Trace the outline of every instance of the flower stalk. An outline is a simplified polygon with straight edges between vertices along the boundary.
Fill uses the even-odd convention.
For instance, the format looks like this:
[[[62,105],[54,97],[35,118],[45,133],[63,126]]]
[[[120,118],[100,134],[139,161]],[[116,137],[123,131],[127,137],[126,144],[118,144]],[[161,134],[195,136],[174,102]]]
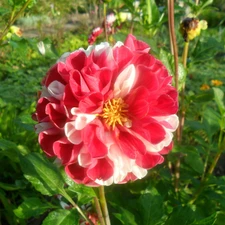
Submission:
[[[81,209],[73,200],[65,191],[62,191],[61,195],[65,197],[72,205],[78,212],[89,224],[90,225],[94,225],[91,220],[88,219]]]
[[[170,37],[171,49],[171,54],[173,55],[174,59],[174,68],[175,86],[176,90],[178,91],[179,85],[179,81],[178,62],[178,51],[177,47],[175,31],[174,18],[174,0],[169,0],[167,1],[168,7],[168,21]],[[180,159],[178,155],[178,158],[175,164],[175,168],[174,181],[175,191],[178,192],[179,188],[180,169]],[[176,132],[176,137],[178,142],[180,142],[181,138],[180,129],[180,124]],[[179,98],[179,91],[178,93],[178,100]]]
[[[15,10],[12,11],[9,22],[8,23],[2,33],[0,33],[0,43],[1,43],[3,39],[8,32],[10,28],[13,24],[23,12],[27,7],[31,1],[32,0],[27,0],[25,3],[17,13],[15,15]]]
[[[220,157],[224,150],[224,146],[225,138],[223,129],[221,129],[220,132],[218,143],[218,151],[213,159],[213,160],[210,167],[209,167],[208,171],[204,177],[201,181],[199,188],[197,190],[190,201],[189,200],[189,204],[193,204],[198,198],[202,192],[205,187],[206,184],[209,179],[209,178],[212,174],[217,164]]]
[[[109,225],[111,224],[110,221],[108,210],[107,204],[105,196],[105,193],[104,186],[100,186],[99,189],[99,198],[103,214],[104,219],[105,221],[105,225]]]
[[[107,14],[107,4],[105,3],[103,3],[103,10],[104,24],[105,38],[108,43],[108,39],[107,26],[107,22],[106,18]]]
[[[101,208],[99,201],[97,197],[94,197],[95,208],[97,213],[100,224],[101,225],[105,225],[105,220],[104,220]]]

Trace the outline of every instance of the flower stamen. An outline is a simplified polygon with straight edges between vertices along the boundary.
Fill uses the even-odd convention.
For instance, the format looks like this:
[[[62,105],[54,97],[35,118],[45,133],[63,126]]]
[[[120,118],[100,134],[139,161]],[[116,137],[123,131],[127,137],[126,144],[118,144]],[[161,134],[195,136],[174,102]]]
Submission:
[[[111,126],[113,130],[117,124],[121,125],[122,126],[127,122],[129,121],[127,114],[128,110],[128,105],[125,103],[124,102],[122,98],[117,98],[119,99],[111,99],[106,102],[105,103],[103,107],[103,111],[99,116],[103,118],[105,123],[109,126]]]

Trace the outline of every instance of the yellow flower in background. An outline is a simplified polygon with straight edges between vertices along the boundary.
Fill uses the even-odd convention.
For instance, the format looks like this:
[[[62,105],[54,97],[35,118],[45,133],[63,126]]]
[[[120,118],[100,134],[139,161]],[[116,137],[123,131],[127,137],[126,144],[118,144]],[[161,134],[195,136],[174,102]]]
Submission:
[[[219,80],[211,80],[211,84],[214,86],[222,86],[223,84],[223,82]]]
[[[185,41],[185,42],[189,42],[189,41],[194,39],[195,37],[200,35],[201,31],[207,29],[208,25],[207,26],[207,21],[203,20],[199,21],[198,19],[194,18],[192,18],[188,17],[184,19],[180,25],[180,31]]]
[[[20,28],[16,26],[12,26],[10,27],[10,31],[12,34],[16,34],[19,38],[20,37],[22,36],[22,32]]]
[[[202,87],[201,85],[200,90],[206,90],[210,89],[210,86],[206,84],[202,84]]]
[[[11,26],[7,34],[4,36],[3,40],[7,40],[11,39],[12,35],[14,34],[18,36],[19,37],[23,36],[22,35],[22,32],[20,28],[16,26]]]

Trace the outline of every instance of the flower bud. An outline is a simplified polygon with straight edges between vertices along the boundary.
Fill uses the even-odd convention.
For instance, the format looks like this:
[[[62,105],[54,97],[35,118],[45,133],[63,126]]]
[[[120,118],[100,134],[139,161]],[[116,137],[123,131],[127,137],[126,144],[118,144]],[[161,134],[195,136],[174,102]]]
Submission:
[[[203,20],[199,21],[198,19],[194,18],[193,18],[188,17],[184,19],[180,25],[180,31],[185,41],[185,42],[189,42],[191,40],[195,38],[195,37],[200,35],[201,30],[203,30],[207,29],[207,21]]]
[[[22,32],[20,28],[16,26],[12,26],[10,27],[10,31],[12,34],[16,34],[19,38],[20,37],[22,36]]]

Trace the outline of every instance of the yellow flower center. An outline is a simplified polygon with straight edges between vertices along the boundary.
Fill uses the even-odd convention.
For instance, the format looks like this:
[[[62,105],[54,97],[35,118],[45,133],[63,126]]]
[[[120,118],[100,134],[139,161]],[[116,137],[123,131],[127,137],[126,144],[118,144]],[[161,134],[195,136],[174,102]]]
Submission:
[[[128,109],[128,105],[124,103],[123,99],[119,98],[117,99],[113,99],[106,101],[103,107],[103,111],[99,116],[103,118],[105,123],[109,126],[111,126],[113,130],[117,124],[122,125],[123,127],[124,123],[125,123],[130,121],[127,116]]]

